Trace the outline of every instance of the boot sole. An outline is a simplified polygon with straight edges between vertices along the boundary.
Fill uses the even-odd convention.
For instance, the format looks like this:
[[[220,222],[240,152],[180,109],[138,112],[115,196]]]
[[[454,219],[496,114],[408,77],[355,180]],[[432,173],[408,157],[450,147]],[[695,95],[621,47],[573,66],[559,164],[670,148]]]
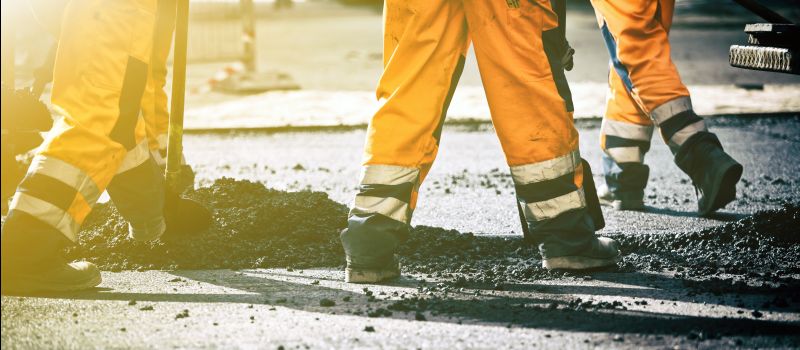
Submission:
[[[395,279],[400,276],[400,272],[397,270],[375,270],[359,269],[345,268],[345,283],[377,283]]]
[[[604,206],[610,206],[616,210],[631,211],[642,211],[646,208],[643,201],[621,200],[612,200],[600,198],[599,203]]]
[[[705,216],[710,214],[732,202],[736,197],[736,185],[740,179],[743,172],[743,165],[733,162],[723,168],[724,170],[718,178],[721,179],[714,188],[711,194],[710,206],[700,209],[700,215]]]
[[[621,259],[621,255],[610,258],[595,258],[580,256],[572,256],[558,257],[546,259],[543,259],[542,263],[542,267],[551,270],[557,269],[570,270],[581,270],[612,266],[617,264]]]
[[[611,202],[611,206],[616,210],[629,211],[643,211],[645,208],[643,201],[629,201],[615,200]]]
[[[52,292],[67,292],[84,290],[94,288],[101,284],[102,280],[102,276],[98,274],[90,279],[79,283],[69,284],[55,284],[51,281],[38,280],[34,279],[26,279],[20,278],[15,280],[13,278],[9,281],[4,281],[4,284],[10,284],[10,287],[2,286],[2,294],[26,295],[28,294]]]

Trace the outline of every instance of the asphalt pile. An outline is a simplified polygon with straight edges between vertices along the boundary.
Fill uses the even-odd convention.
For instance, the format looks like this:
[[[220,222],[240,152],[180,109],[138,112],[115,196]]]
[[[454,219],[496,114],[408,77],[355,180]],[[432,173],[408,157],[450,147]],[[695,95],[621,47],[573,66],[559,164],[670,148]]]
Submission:
[[[216,181],[212,186],[188,191],[184,195],[200,202],[214,211],[215,223],[208,231],[179,240],[148,242],[137,242],[127,238],[127,224],[110,202],[98,205],[87,219],[79,235],[78,246],[68,251],[68,257],[95,262],[102,268],[114,271],[157,269],[222,269],[283,267],[337,266],[343,264],[344,254],[338,240],[338,234],[346,225],[347,207],[329,199],[325,193],[308,191],[286,192],[268,189],[263,184],[224,178]]]
[[[716,292],[745,292],[755,289],[765,289],[790,291],[800,286],[800,236],[797,231],[800,226],[800,207],[796,204],[784,204],[782,208],[760,212],[737,221],[699,231],[668,234],[634,235],[616,234],[611,236],[620,242],[626,255],[620,271],[674,271],[676,277],[688,280],[687,285],[697,287],[701,285]]]
[[[127,239],[127,225],[111,203],[101,204],[90,214],[79,236],[79,245],[68,250],[68,258],[89,260],[108,270],[282,268],[343,267],[344,253],[339,242],[339,234],[346,226],[347,206],[330,200],[325,193],[308,191],[290,192],[272,190],[259,183],[222,178],[209,187],[187,191],[187,196],[199,201],[215,211],[216,223],[209,231],[179,241],[142,243]],[[749,288],[756,285],[772,288],[796,287],[800,272],[800,237],[796,233],[800,223],[800,206],[786,203],[782,208],[764,212],[716,227],[694,232],[643,235],[611,233],[622,245],[625,257],[617,271],[671,271],[688,280],[712,280],[727,288]],[[443,281],[454,287],[481,284],[503,289],[504,283],[530,281],[568,276],[580,277],[584,274],[543,270],[537,249],[517,237],[490,237],[432,227],[416,226],[399,252],[404,272]]]

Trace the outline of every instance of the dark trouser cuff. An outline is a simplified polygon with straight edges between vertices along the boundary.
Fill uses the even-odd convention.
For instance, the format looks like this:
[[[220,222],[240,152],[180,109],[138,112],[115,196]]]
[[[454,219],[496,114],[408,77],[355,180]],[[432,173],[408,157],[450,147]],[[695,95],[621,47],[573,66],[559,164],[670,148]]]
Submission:
[[[534,226],[529,223],[530,236],[533,243],[537,245],[543,258],[571,255],[577,252],[587,249],[596,237],[595,232],[595,224],[585,208],[566,212],[552,219],[538,223]]]
[[[617,163],[609,157],[605,155],[603,157],[603,174],[609,191],[618,199],[636,199],[641,200],[644,194],[644,190],[647,184],[649,176],[649,167],[641,163]]]
[[[12,210],[7,217],[2,229],[2,273],[9,271],[35,271],[48,266],[55,260],[63,260],[63,249],[73,243],[59,231],[34,217],[24,212]]]

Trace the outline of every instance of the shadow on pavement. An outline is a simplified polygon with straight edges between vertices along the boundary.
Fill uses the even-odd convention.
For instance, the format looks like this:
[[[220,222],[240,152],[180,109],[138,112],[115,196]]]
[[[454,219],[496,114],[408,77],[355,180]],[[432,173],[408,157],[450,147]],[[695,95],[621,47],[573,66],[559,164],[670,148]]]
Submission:
[[[571,301],[565,301],[564,294],[586,294],[594,296],[617,296],[682,301],[700,303],[696,298],[683,297],[675,298],[674,288],[680,281],[665,277],[634,273],[626,274],[599,273],[598,280],[611,281],[619,285],[635,285],[631,288],[622,287],[546,284],[510,284],[507,291],[475,293],[475,289],[447,292],[420,298],[416,289],[426,283],[410,278],[403,278],[391,284],[381,286],[369,285],[341,285],[336,274],[326,273],[324,277],[266,271],[246,271],[241,273],[224,270],[218,271],[176,271],[171,274],[187,279],[183,282],[197,281],[236,290],[228,293],[120,293],[105,289],[46,297],[83,300],[129,300],[156,302],[264,304],[310,312],[410,320],[419,319],[435,322],[482,324],[555,330],[618,333],[632,333],[650,335],[677,335],[700,334],[710,339],[721,336],[762,336],[766,335],[797,336],[800,332],[800,323],[738,318],[695,316],[605,307],[584,307]],[[322,299],[333,301],[335,305],[321,306]],[[649,288],[635,287],[647,281]],[[370,296],[364,287],[375,293]]]
[[[648,213],[678,217],[699,217],[698,213],[695,211],[683,211],[667,208],[660,208],[647,205],[644,212]],[[720,212],[716,212],[703,218],[718,221],[727,222],[739,220],[749,216],[748,214],[732,213]]]

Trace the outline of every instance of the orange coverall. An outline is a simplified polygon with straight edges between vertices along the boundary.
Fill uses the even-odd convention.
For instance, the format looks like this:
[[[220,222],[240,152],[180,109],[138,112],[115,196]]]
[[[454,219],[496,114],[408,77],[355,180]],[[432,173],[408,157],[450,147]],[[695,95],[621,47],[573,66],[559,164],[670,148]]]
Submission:
[[[668,36],[674,11],[674,0],[652,0],[636,1],[614,0],[592,0],[604,40],[610,55],[609,89],[605,114],[601,129],[601,146],[604,151],[604,173],[609,189],[619,197],[642,198],[650,170],[643,163],[645,153],[649,150],[654,126],[658,126],[662,137],[674,154],[686,140],[699,132],[708,132],[704,120],[693,112],[690,96],[670,56],[670,45]]]

